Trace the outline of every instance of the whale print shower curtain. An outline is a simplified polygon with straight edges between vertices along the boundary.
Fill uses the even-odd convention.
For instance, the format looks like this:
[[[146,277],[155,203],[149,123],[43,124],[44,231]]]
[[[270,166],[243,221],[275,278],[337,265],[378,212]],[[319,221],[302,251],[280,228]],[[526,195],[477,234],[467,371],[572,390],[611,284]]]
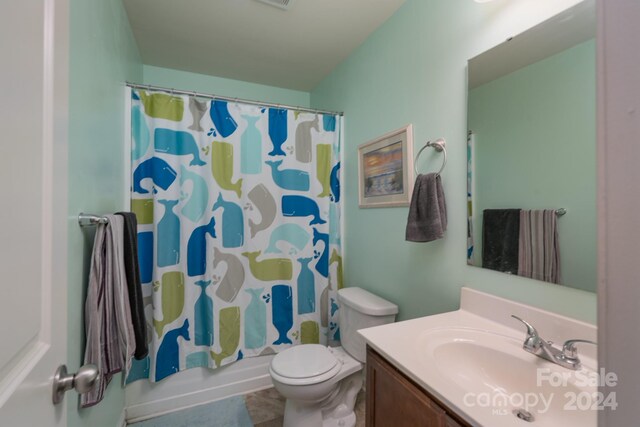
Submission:
[[[132,173],[131,206],[138,219],[139,260],[149,335],[150,357],[135,362],[128,381],[144,378],[159,381],[176,372],[194,367],[216,368],[247,357],[275,353],[300,343],[328,343],[339,338],[336,291],[342,286],[342,264],[340,238],[340,117],[155,92],[133,90],[131,106],[132,147]]]

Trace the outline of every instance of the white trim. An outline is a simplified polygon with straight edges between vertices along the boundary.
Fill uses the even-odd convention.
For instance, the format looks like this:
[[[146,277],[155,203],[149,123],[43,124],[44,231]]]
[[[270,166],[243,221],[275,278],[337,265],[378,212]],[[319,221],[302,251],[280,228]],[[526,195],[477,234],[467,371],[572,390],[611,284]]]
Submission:
[[[42,295],[41,322],[39,338],[41,342],[46,345],[51,344],[53,334],[52,330],[53,324],[52,320],[51,297],[53,284],[52,280],[53,232],[53,202],[54,180],[53,162],[54,126],[54,93],[55,67],[54,63],[55,37],[55,5],[53,0],[44,1],[43,86],[43,111],[42,134],[43,147],[42,154],[42,199],[41,228],[42,236],[41,256],[42,262],[41,271]]]
[[[273,387],[269,372],[255,377],[205,389],[173,396],[157,400],[129,406],[125,408],[126,414],[126,422],[131,423],[138,422],[185,409],[220,400],[234,396],[241,395]]]
[[[128,425],[126,419],[126,411],[124,407],[123,408],[121,412],[120,417],[117,423],[116,422],[116,427],[125,427]]]
[[[128,86],[125,86],[125,97],[124,120],[124,140],[123,154],[124,176],[124,196],[123,206],[125,211],[130,211],[131,207],[132,163],[131,155],[132,147],[131,111],[132,105],[132,88]]]
[[[639,306],[640,296],[638,258],[640,251],[640,222],[637,215],[640,205],[637,196],[637,184],[640,174],[637,165],[640,160],[640,87],[637,80],[640,73],[640,52],[635,45],[640,36],[640,3],[636,0],[599,0],[598,4],[597,59],[598,104],[597,118],[598,138],[597,146],[598,172],[598,352],[599,366],[609,373],[615,373],[620,380],[616,387],[599,387],[604,396],[614,393],[619,406],[614,410],[599,411],[598,426],[623,427],[637,425],[638,389],[640,378],[637,362],[640,358],[640,342],[638,338]]]

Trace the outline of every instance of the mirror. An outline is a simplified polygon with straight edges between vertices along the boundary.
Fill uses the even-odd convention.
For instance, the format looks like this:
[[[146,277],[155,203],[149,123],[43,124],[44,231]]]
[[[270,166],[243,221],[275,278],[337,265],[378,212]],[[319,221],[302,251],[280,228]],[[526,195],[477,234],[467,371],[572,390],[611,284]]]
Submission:
[[[468,230],[467,264],[595,292],[597,276],[596,271],[597,232],[596,201],[596,95],[595,1],[587,0],[469,60],[468,65]]]

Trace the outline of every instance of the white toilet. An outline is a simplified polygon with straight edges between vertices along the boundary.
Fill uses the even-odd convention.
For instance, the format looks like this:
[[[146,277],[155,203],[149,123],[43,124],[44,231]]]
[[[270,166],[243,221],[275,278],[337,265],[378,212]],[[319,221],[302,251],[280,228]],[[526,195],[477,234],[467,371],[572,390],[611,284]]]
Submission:
[[[286,399],[283,427],[354,427],[356,421],[354,410],[355,400],[363,384],[366,349],[365,340],[356,332],[361,329],[394,322],[398,309],[396,305],[358,287],[352,287],[338,290],[340,331],[342,347],[327,347],[317,344],[307,344],[295,346],[276,355],[271,362],[270,371],[274,386]]]

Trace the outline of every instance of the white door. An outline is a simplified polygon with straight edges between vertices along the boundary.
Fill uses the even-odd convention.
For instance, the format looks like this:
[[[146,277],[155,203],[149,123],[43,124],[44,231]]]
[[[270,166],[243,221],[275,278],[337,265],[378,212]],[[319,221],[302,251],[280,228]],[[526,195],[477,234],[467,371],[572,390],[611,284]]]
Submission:
[[[67,0],[4,0],[0,5],[0,263],[0,426],[66,426],[65,404],[53,406],[51,396],[53,373],[66,360],[66,301],[67,297],[66,274],[66,165],[68,58],[68,13]]]

